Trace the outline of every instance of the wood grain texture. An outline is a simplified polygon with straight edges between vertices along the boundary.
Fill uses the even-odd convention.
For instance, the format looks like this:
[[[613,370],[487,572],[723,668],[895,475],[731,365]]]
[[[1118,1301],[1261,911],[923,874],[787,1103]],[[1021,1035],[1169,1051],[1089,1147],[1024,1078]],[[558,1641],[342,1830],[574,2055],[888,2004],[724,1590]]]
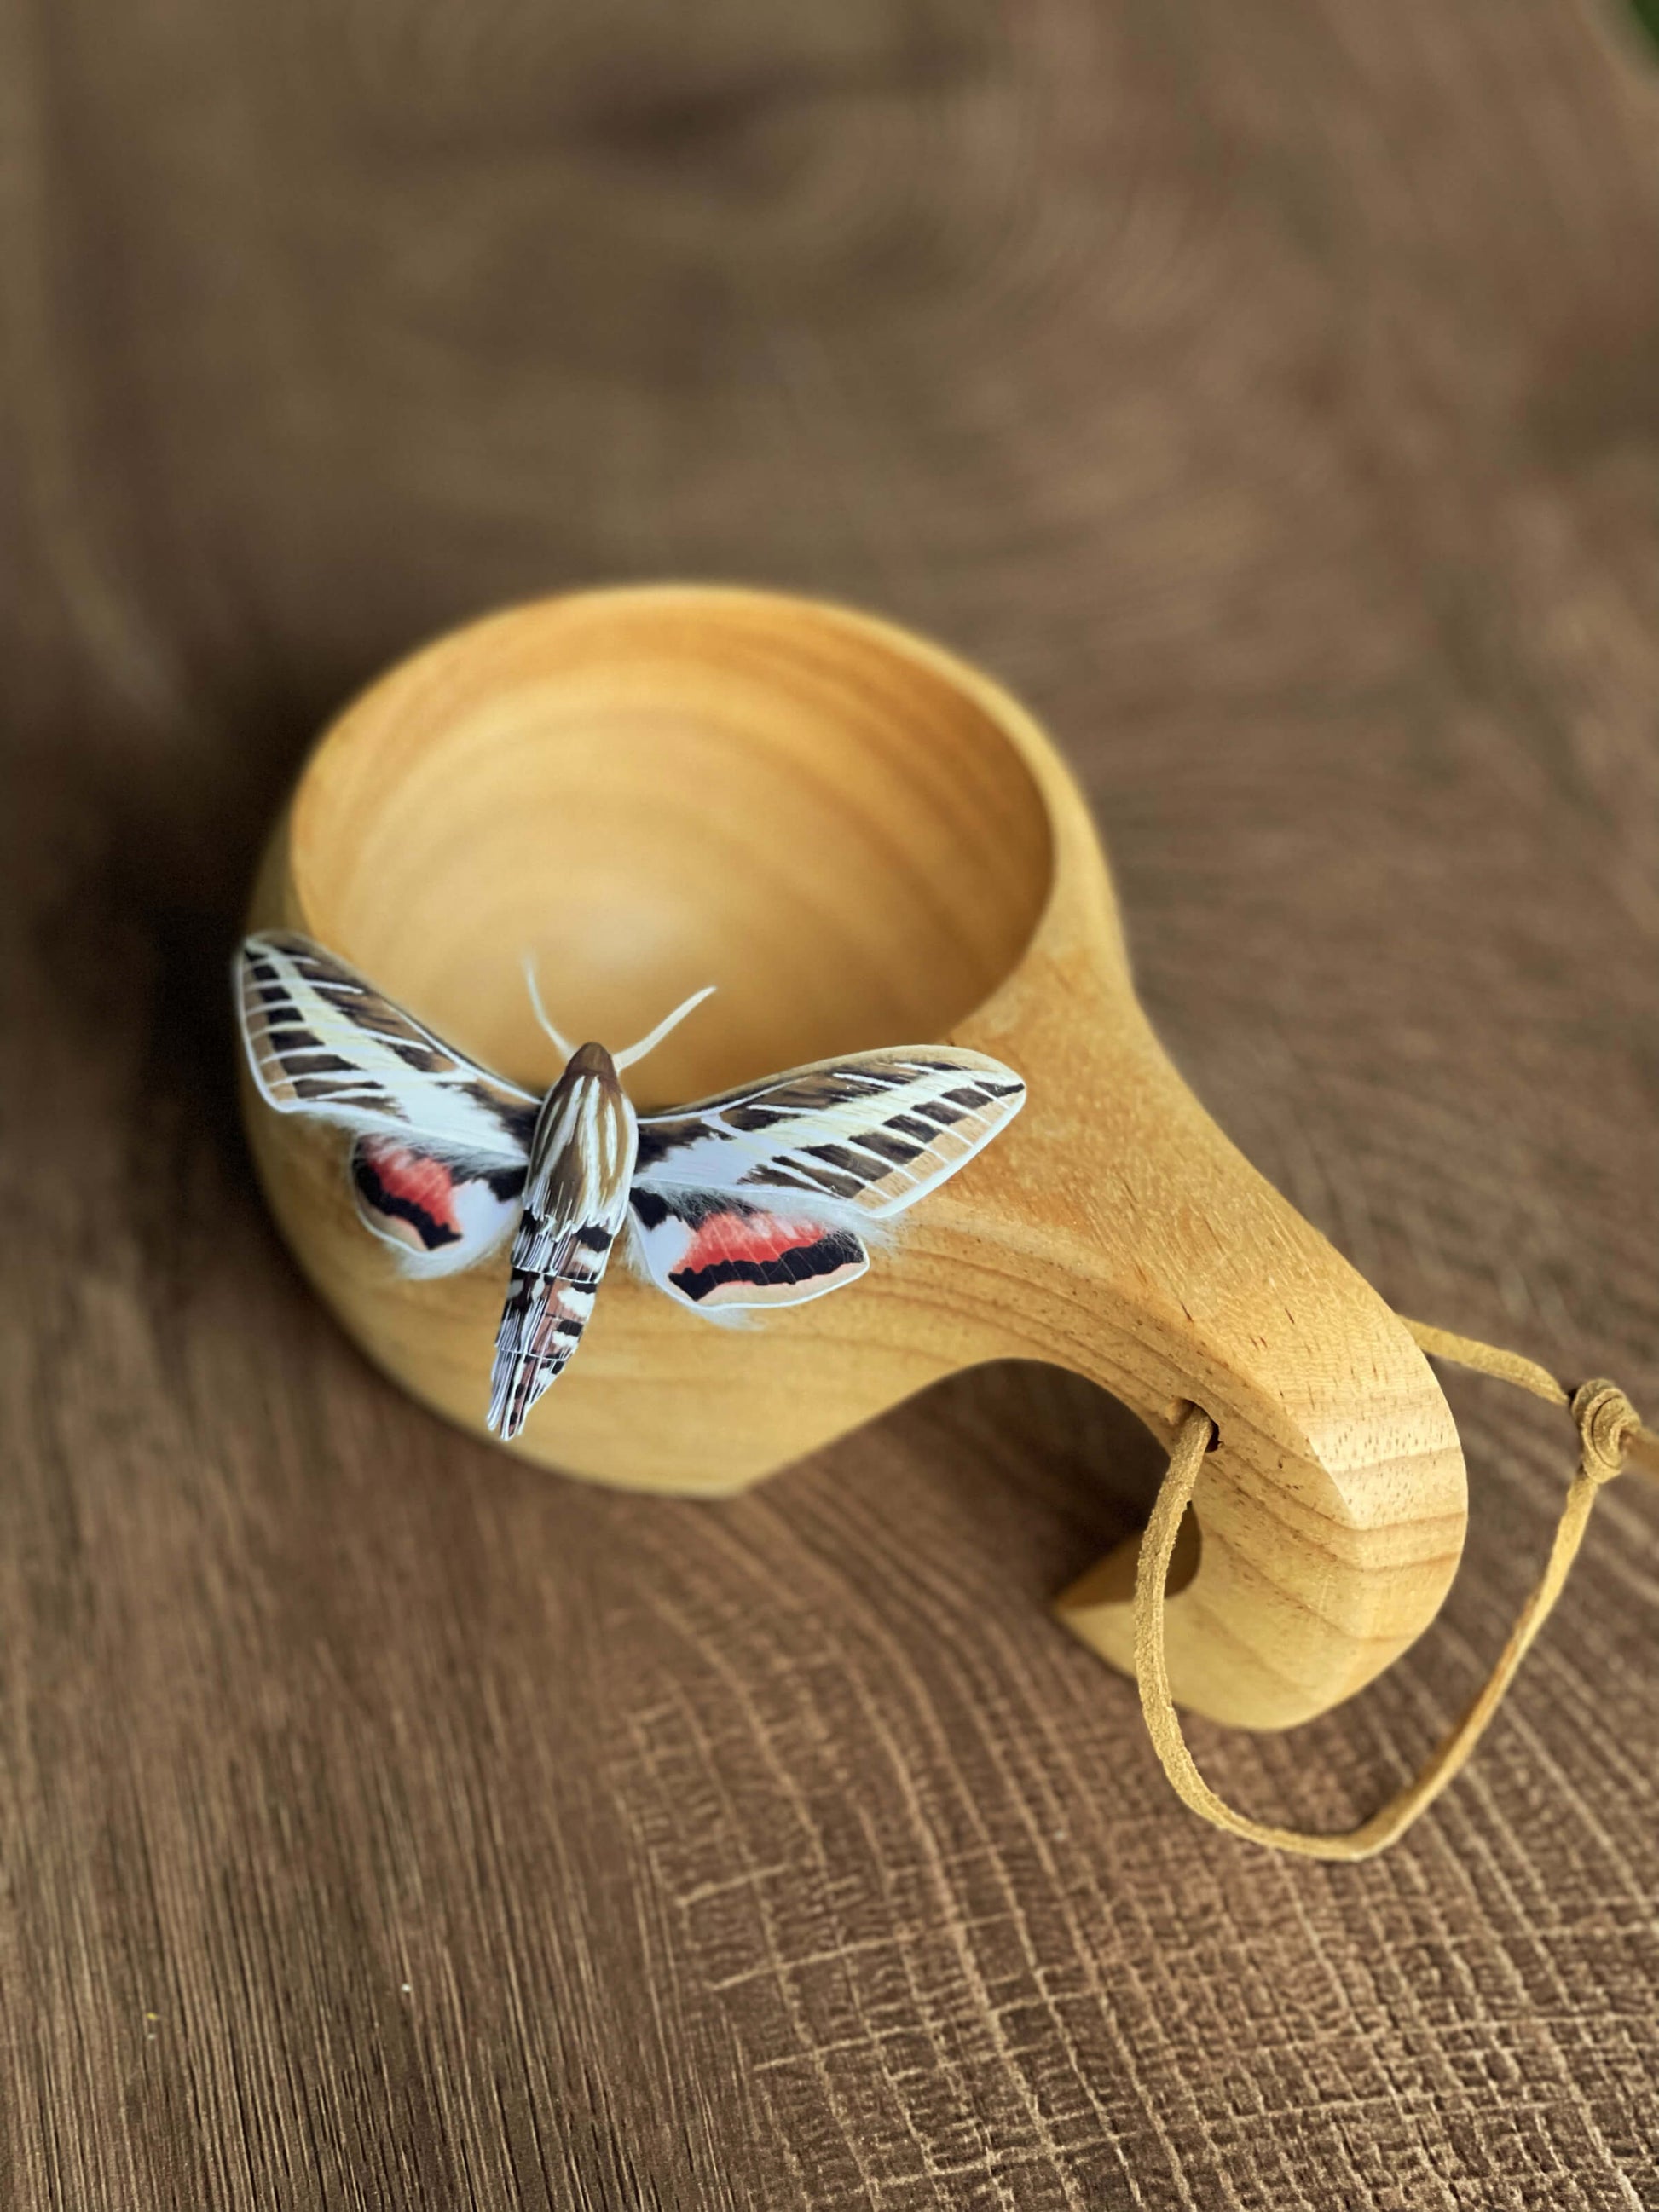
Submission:
[[[1042,1601],[1143,1513],[1154,1472],[1139,1426],[1088,1387],[1023,1364],[963,1375],[770,1485],[719,1507],[586,1490],[459,1439],[375,1377],[300,1284],[259,1207],[235,1121],[222,970],[261,837],[310,736],[356,686],[418,639],[501,601],[599,579],[728,575],[876,605],[991,666],[1056,732],[1106,826],[1144,1000],[1196,1094],[1259,1167],[1395,1304],[1659,1398],[1659,161],[1651,64],[1583,0],[985,7],[301,6],[17,0],[0,15],[0,276],[8,349],[0,461],[9,804],[0,811],[7,1275],[0,1504],[0,2022],[5,2203],[24,2208],[927,2206],[1626,2211],[1655,2204],[1654,1516],[1628,1485],[1606,1498],[1573,1586],[1473,1771],[1400,1852],[1358,1870],[1282,1865],[1200,1828],[1169,1798],[1127,1690],[1044,1618]],[[1455,1380],[1474,1504],[1467,1564],[1440,1623],[1355,1705],[1280,1740],[1193,1730],[1206,1769],[1235,1801],[1314,1824],[1352,1818],[1410,1766],[1474,1687],[1542,1550],[1570,1447],[1548,1413]]]

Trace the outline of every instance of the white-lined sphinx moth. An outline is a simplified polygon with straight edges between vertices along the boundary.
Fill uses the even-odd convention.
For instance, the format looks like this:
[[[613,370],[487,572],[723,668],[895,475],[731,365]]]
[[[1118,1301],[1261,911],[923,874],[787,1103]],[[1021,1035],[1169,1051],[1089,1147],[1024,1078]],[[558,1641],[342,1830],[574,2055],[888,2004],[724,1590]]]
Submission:
[[[567,1059],[561,1078],[541,1099],[480,1066],[450,1047],[334,955],[298,934],[265,933],[246,939],[235,961],[235,993],[248,1064],[262,1097],[276,1112],[308,1115],[351,1133],[350,1176],[359,1216],[416,1275],[447,1273],[477,1265],[512,1235],[509,1282],[495,1348],[488,1424],[511,1438],[574,1352],[619,1236],[643,1274],[678,1303],[716,1319],[750,1308],[799,1304],[855,1280],[869,1266],[865,1238],[965,1165],[1021,1109],[1025,1085],[1010,1069],[981,1054],[936,1045],[872,1051],[803,1066],[667,1112],[637,1115],[620,1078],[708,994],[697,994],[641,1042],[615,1056],[596,1042],[572,1050],[536,1010]]]

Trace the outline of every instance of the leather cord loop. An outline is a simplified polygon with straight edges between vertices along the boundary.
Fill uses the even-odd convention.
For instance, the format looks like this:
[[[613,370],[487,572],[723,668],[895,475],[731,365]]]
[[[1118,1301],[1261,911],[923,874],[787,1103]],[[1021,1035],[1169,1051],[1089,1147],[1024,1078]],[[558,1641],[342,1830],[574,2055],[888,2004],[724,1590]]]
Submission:
[[[1177,1533],[1216,1430],[1207,1413],[1192,1407],[1177,1427],[1169,1466],[1140,1548],[1134,1597],[1134,1656],[1142,1710],[1154,1745],[1171,1785],[1192,1810],[1230,1833],[1266,1847],[1328,1861],[1355,1862],[1376,1855],[1401,1836],[1455,1777],[1480,1738],[1564,1586],[1600,1489],[1631,1463],[1659,1474],[1659,1435],[1644,1427],[1626,1395],[1611,1382],[1595,1379],[1571,1392],[1546,1370],[1515,1353],[1407,1321],[1407,1327],[1425,1352],[1504,1380],[1571,1411],[1580,1438],[1580,1455],[1541,1577],[1526,1601],[1494,1668],[1479,1692],[1413,1779],[1358,1827],[1337,1833],[1305,1832],[1258,1821],[1228,1805],[1200,1775],[1187,1744],[1170,1687],[1164,1634],[1167,1583]]]

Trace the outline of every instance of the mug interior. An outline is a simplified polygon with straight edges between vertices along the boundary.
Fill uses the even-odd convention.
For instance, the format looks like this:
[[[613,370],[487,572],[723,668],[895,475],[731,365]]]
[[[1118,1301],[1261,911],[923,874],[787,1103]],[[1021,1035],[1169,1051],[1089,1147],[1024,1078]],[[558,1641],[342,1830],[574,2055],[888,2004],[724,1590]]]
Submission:
[[[945,1036],[1017,967],[1046,904],[1053,866],[1048,812],[1019,748],[995,714],[997,694],[900,634],[818,605],[751,592],[666,589],[594,593],[532,605],[455,634],[392,672],[350,710],[313,755],[294,805],[290,859],[304,926],[459,1046],[526,1084],[550,1081],[561,1061],[533,1018],[521,964],[532,958],[548,1012],[567,1037],[621,1048],[704,983],[720,988],[629,1080],[641,1105],[692,1097],[836,1052]]]

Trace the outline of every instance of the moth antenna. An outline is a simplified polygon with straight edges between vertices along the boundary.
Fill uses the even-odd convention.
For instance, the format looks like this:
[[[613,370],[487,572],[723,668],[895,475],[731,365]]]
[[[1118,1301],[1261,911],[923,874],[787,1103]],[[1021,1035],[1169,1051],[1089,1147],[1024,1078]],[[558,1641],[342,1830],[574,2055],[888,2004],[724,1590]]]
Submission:
[[[574,1048],[566,1041],[550,1019],[542,1003],[536,976],[533,956],[526,951],[522,957],[523,972],[533,1011],[539,1024],[567,1061],[573,1056]]]
[[[619,1073],[636,1064],[655,1048],[690,1012],[713,993],[716,987],[712,984],[691,995],[639,1042],[612,1056],[615,1066]]]

